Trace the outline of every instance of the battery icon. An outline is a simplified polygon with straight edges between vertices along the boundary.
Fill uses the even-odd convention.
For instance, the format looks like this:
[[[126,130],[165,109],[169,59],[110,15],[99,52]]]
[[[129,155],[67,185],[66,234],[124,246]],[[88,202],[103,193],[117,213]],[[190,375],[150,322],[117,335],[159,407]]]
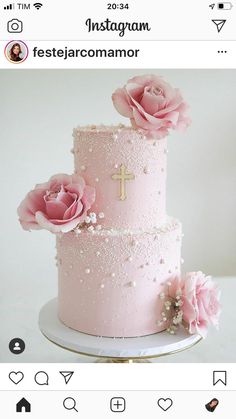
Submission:
[[[234,5],[230,2],[222,2],[217,4],[217,8],[221,10],[231,10],[233,6]]]

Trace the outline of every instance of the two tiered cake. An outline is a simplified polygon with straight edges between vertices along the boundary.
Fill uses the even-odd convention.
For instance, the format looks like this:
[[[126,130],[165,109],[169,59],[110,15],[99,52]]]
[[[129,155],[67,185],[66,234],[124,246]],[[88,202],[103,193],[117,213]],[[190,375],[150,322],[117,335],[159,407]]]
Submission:
[[[74,175],[56,175],[45,184],[38,185],[27,196],[18,209],[21,225],[26,229],[46,228],[57,235],[57,262],[59,278],[58,313],[60,320],[68,327],[91,335],[113,337],[131,337],[148,335],[167,329],[173,334],[181,323],[192,333],[204,334],[208,325],[217,323],[219,310],[219,296],[215,286],[209,277],[205,277],[201,272],[192,272],[181,278],[181,225],[179,221],[166,215],[166,183],[167,135],[170,128],[182,128],[190,123],[185,114],[186,106],[178,90],[173,88],[157,76],[143,76],[131,79],[123,89],[118,89],[113,95],[114,105],[121,114],[131,119],[132,127],[118,126],[91,126],[74,129],[74,145],[73,149],[75,169]],[[207,291],[208,299],[203,302],[202,296]]]

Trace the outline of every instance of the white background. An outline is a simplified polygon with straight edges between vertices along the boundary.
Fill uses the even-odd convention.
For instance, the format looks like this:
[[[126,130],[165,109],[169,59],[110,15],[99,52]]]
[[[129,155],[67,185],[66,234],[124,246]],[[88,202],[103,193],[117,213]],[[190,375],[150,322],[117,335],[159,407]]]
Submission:
[[[17,1],[14,11],[4,9],[1,14],[0,39],[12,39],[12,34],[7,33],[7,22],[14,18],[20,19],[23,23],[23,32],[15,35],[15,39],[37,40],[104,40],[108,39],[112,40],[169,39],[173,40],[181,39],[194,40],[198,39],[203,40],[236,39],[235,27],[236,5],[230,10],[218,10],[216,1],[214,9],[209,7],[210,1],[200,0],[194,4],[188,0],[171,1],[145,0],[145,2],[131,0],[123,2],[119,1],[89,0],[82,3],[76,0],[70,0],[66,3],[55,0],[42,2],[44,6],[38,11],[31,5],[30,9],[25,10],[19,9]],[[89,32],[85,22],[89,17],[94,22],[102,22],[106,19],[116,22],[149,22],[152,31],[131,32],[126,30],[124,37],[120,37],[118,32],[107,31]],[[129,9],[117,10],[107,10],[107,3],[129,3]],[[222,31],[218,34],[216,26],[211,19],[227,19]]]
[[[123,85],[133,75],[153,72],[161,74],[173,85],[180,88],[184,96],[191,106],[192,125],[185,134],[172,133],[169,137],[167,201],[168,213],[182,220],[185,235],[183,244],[184,270],[202,270],[215,276],[224,276],[235,275],[236,267],[235,253],[236,231],[235,227],[236,131],[235,105],[236,89],[236,72],[229,70],[82,70],[4,71],[0,73],[1,102],[0,107],[1,129],[1,158],[0,165],[1,187],[1,303],[4,327],[3,343],[21,333],[26,333],[33,347],[38,344],[37,316],[40,306],[57,294],[54,242],[55,238],[50,233],[43,231],[29,233],[23,231],[17,221],[16,208],[27,192],[37,183],[46,181],[51,175],[60,172],[72,173],[73,169],[73,159],[70,150],[72,146],[71,129],[79,124],[129,122],[118,114],[112,106],[111,95],[116,88]],[[24,306],[24,318],[35,319],[33,323],[17,321]],[[53,361],[54,347],[49,353],[45,344],[45,360]],[[58,352],[58,362],[62,361],[62,353]],[[39,351],[36,358],[40,359]],[[231,292],[233,287],[231,278]]]

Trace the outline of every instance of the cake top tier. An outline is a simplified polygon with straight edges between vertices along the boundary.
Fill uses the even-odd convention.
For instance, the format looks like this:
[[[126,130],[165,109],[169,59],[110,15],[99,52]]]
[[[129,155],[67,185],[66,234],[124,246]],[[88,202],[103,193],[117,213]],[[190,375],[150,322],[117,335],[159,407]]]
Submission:
[[[89,127],[76,128],[73,133],[74,139],[74,149],[75,173],[84,178],[85,182],[96,190],[96,198],[91,210],[97,214],[101,213],[105,215],[101,225],[105,228],[124,229],[135,229],[146,230],[162,225],[166,219],[165,197],[166,189],[166,139],[158,140],[147,139],[143,134],[132,128],[122,127],[105,127],[101,126],[93,128]]]

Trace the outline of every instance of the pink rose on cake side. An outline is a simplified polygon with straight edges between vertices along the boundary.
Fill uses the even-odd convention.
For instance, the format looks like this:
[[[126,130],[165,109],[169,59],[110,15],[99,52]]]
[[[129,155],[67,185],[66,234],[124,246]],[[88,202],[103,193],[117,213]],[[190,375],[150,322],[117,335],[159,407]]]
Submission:
[[[151,137],[156,139],[160,139],[168,135],[170,129],[184,130],[191,122],[190,118],[186,116],[186,111],[188,106],[183,99],[179,89],[174,88],[159,76],[153,75],[136,76],[129,80],[125,86],[116,90],[112,96],[113,103],[117,111],[123,116],[130,118],[133,128],[140,129],[146,133],[147,137]]]
[[[182,293],[183,304],[182,308],[183,312],[183,320],[188,325],[189,331],[192,334],[197,333],[204,337],[206,336],[209,325],[218,326],[219,318],[221,307],[219,302],[220,292],[216,285],[209,276],[205,276],[202,272],[191,272],[186,274],[185,278],[183,278]]]
[[[167,300],[164,304],[165,308],[169,306],[168,310],[170,314],[170,317],[165,312],[165,316],[170,323],[170,330],[175,330],[181,322],[188,330],[191,335],[196,333],[204,337],[206,336],[209,326],[212,325],[218,327],[221,308],[220,301],[220,291],[210,276],[205,276],[202,272],[198,272],[189,272],[182,278],[178,276],[169,280],[166,285],[167,289],[165,296]]]
[[[71,231],[78,225],[84,222],[87,212],[95,201],[95,189],[87,185],[82,177],[76,175],[58,174],[50,178],[48,182],[36,185],[34,190],[29,192],[18,208],[19,221],[25,230],[38,229],[46,229],[53,233],[57,233],[61,232],[65,233]]]

